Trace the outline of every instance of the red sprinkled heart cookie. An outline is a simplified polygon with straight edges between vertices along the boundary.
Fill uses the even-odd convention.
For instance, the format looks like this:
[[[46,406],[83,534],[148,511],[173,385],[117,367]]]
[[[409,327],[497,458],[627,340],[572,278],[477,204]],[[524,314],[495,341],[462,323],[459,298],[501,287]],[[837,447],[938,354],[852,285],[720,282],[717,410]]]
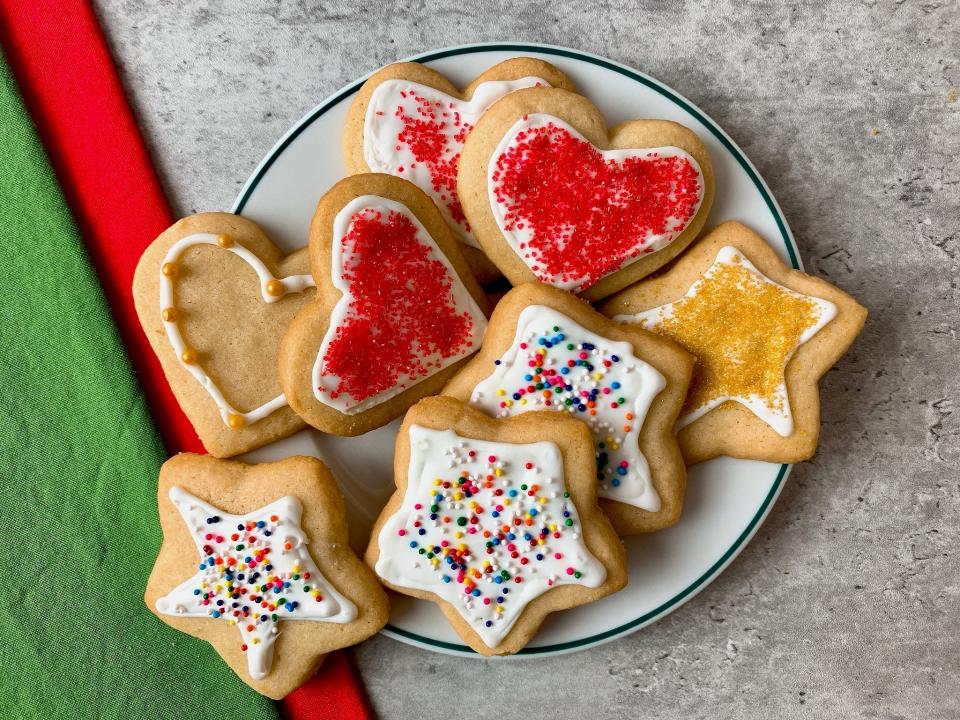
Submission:
[[[433,249],[421,236],[420,228],[404,209],[363,195],[345,208],[351,223],[334,254],[341,258],[342,273],[338,283],[348,299],[337,309],[328,341],[321,346],[321,362],[315,364],[318,390],[347,411],[407,382],[426,376],[446,360],[470,353],[478,323],[464,294],[454,292],[455,278]],[[421,312],[424,305],[434,312]]]
[[[364,174],[342,180],[320,200],[311,228],[310,248],[312,272],[318,287],[317,300],[296,315],[280,347],[280,380],[291,406],[305,421],[326,432],[343,435],[362,434],[397,417],[421,397],[438,391],[457,368],[478,349],[486,327],[486,301],[436,207],[424,193],[407,181],[381,174]]]
[[[431,197],[458,241],[467,247],[461,249],[481,283],[487,283],[500,275],[497,269],[484,257],[464,215],[457,192],[457,169],[464,142],[479,119],[490,105],[514,90],[538,86],[574,89],[568,78],[550,63],[531,58],[513,58],[488,69],[461,91],[435,70],[417,63],[396,63],[383,68],[368,79],[358,92],[350,108],[345,126],[344,145],[346,167],[351,173],[382,172],[410,180]]]
[[[515,91],[492,106],[467,139],[460,164],[458,187],[465,214],[484,250],[513,284],[536,279],[596,301],[653,272],[681,252],[694,239],[704,223],[713,200],[713,174],[707,150],[693,132],[671,121],[632,120],[609,130],[598,110],[583,97],[556,88],[533,88]]]

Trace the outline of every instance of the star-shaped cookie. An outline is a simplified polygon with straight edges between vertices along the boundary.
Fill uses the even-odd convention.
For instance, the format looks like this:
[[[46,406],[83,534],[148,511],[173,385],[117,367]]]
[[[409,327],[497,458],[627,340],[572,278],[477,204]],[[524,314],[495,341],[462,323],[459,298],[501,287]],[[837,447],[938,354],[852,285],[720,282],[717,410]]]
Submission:
[[[145,600],[151,611],[172,627],[210,642],[236,673],[255,690],[278,700],[310,678],[329,651],[358,643],[379,630],[387,622],[387,599],[372,574],[348,547],[344,505],[335,481],[324,465],[314,458],[293,457],[274,463],[255,465],[183,453],[165,463],[160,473],[158,499],[164,543],[147,585]]]
[[[395,464],[397,490],[374,525],[365,559],[387,586],[399,592],[438,603],[458,635],[477,652],[486,656],[516,653],[529,642],[548,613],[595,601],[622,588],[626,582],[624,547],[597,505],[593,445],[587,425],[556,413],[536,412],[498,421],[450,397],[433,397],[422,400],[408,412],[398,436]]]
[[[600,309],[619,322],[632,322],[676,340],[698,358],[691,387],[677,425],[679,441],[688,465],[722,455],[779,462],[797,462],[814,454],[819,432],[819,397],[817,381],[842,355],[862,328],[867,312],[855,300],[827,282],[786,267],[762,237],[739,223],[728,221],[701,239],[664,276],[640,282],[614,296]]]

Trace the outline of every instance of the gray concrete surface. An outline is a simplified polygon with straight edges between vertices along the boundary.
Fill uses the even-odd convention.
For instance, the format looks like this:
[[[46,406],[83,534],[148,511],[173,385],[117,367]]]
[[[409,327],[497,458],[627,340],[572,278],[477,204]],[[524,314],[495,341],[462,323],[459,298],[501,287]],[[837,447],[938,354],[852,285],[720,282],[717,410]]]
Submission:
[[[960,232],[960,6],[950,2],[723,3],[676,6],[608,2],[521,4],[435,2],[305,3],[98,0],[97,9],[176,212],[227,208],[257,161],[289,125],[324,96],[369,69],[415,52],[468,40],[529,40],[579,47],[636,66],[675,87],[711,114],[744,148],[770,184],[792,226],[808,268],[857,296],[872,312],[857,346],[822,382],[824,437],[817,458],[796,468],[776,508],[752,544],[715,584],[672,616],[628,638],[578,655],[520,663],[470,662],[427,653],[379,636],[354,653],[374,706],[382,718],[523,717],[568,718],[960,718],[960,515],[960,373],[958,367]]]

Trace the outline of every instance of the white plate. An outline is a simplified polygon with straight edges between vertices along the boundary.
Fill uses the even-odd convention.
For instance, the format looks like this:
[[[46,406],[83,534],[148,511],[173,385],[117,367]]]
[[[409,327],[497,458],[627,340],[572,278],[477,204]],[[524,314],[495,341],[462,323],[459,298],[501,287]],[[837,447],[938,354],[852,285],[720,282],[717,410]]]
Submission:
[[[790,466],[722,458],[691,468],[682,520],[670,530],[627,539],[629,584],[623,591],[593,604],[550,616],[523,654],[549,655],[587,648],[633,632],[673,611],[709,584],[748,543],[778,497]],[[603,112],[610,126],[636,116],[676,120],[696,131],[709,148],[716,176],[716,196],[707,226],[734,218],[759,231],[794,268],[800,265],[794,242],[780,210],[757,171],[732,140],[708,116],[670,88],[633,69],[587,53],[551,46],[527,44],[482,44],[453,47],[409,58],[437,69],[461,87],[489,66],[516,55],[540,57],[560,67]],[[259,223],[280,247],[290,252],[306,242],[311,215],[320,196],[343,175],[341,132],[348,105],[365,77],[335,93],[294,125],[265,157],[239,195],[233,210]],[[362,550],[374,519],[394,488],[391,467],[398,422],[358,438],[339,438],[307,430],[249,455],[256,460],[278,459],[293,454],[312,454],[325,460],[339,479],[348,501],[353,545]],[[426,649],[473,656],[451,629],[435,604],[404,597],[396,599],[385,634]]]

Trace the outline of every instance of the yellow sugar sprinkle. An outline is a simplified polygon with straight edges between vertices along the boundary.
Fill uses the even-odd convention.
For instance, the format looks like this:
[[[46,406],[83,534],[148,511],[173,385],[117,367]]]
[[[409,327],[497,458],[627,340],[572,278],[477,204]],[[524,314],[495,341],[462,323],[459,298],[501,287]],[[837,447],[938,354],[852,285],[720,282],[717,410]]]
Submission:
[[[785,365],[800,342],[801,335],[819,320],[819,308],[813,300],[798,296],[766,280],[740,263],[736,255],[733,262],[719,264],[700,284],[695,295],[673,303],[672,314],[652,329],[674,339],[698,358],[683,412],[690,412],[719,397],[762,397],[772,410],[781,410],[782,402],[776,392],[782,384]]]
[[[496,391],[498,396],[502,396],[506,395],[506,391],[502,388]]]

